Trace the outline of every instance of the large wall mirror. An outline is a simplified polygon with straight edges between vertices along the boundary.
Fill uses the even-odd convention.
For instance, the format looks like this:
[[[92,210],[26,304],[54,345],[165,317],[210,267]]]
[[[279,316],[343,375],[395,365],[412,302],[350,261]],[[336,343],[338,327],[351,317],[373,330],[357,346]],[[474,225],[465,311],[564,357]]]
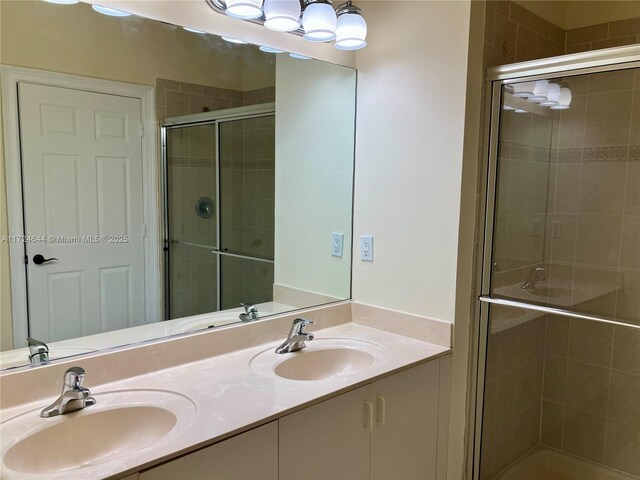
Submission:
[[[259,49],[257,45],[234,43],[221,37],[135,16],[106,16],[84,3],[65,5],[28,0],[0,2],[4,181],[0,187],[3,226],[1,299],[0,362],[3,369],[41,362],[44,348],[52,359],[240,322],[251,322],[279,313],[350,298],[356,71],[351,68]]]

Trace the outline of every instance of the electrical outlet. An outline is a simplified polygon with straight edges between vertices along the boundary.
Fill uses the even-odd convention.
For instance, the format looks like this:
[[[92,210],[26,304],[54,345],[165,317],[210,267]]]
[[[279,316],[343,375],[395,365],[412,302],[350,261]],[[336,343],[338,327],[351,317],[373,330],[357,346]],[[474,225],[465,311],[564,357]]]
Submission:
[[[362,235],[360,243],[361,256],[361,260],[371,262],[373,261],[373,236],[369,235]]]
[[[341,258],[343,256],[343,252],[344,234],[340,233],[332,232],[331,254],[332,256]]]

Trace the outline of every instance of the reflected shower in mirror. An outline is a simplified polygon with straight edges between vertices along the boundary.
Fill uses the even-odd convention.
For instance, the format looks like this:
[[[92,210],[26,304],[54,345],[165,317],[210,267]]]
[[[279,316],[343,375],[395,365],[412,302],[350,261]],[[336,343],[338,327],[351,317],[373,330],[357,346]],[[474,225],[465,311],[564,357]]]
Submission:
[[[4,163],[5,178],[0,193],[8,208],[1,213],[1,368],[8,368],[172,335],[262,319],[274,314],[350,298],[352,206],[356,72],[352,68],[262,51],[256,45],[229,43],[220,37],[136,16],[112,17],[99,14],[86,4],[61,5],[30,0],[0,3]],[[341,256],[332,256],[332,234],[343,234],[345,248]],[[29,350],[27,336],[34,339]]]

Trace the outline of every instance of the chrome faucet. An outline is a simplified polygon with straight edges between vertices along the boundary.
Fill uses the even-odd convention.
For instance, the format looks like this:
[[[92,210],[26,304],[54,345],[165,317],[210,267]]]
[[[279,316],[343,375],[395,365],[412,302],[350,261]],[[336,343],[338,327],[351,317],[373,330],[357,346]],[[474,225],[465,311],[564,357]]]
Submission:
[[[31,364],[48,363],[49,359],[49,349],[46,343],[38,340],[31,337],[27,337],[27,339],[29,350],[29,360]]]
[[[314,334],[305,332],[303,331],[304,327],[310,324],[315,324],[314,321],[299,318],[294,320],[287,338],[283,344],[276,348],[275,353],[280,354],[296,352],[306,347],[305,341],[306,342],[314,339]]]
[[[546,280],[545,274],[546,270],[544,267],[538,267],[531,270],[527,279],[522,285],[521,288],[526,290],[535,288],[538,282]]]
[[[59,398],[52,404],[41,411],[40,416],[46,418],[64,414],[83,409],[90,406],[94,405],[96,402],[95,398],[91,396],[90,390],[81,386],[85,376],[85,371],[80,367],[72,367],[65,372],[63,381],[64,383],[62,392]]]
[[[254,305],[241,302],[241,306],[243,306],[245,310],[245,313],[240,313],[239,317],[241,321],[249,321],[258,319],[258,308]]]

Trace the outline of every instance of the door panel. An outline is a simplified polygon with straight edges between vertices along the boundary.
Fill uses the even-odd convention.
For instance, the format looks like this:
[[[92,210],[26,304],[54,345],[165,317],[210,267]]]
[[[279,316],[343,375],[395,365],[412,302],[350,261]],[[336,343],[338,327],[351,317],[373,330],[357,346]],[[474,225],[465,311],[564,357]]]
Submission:
[[[144,278],[142,156],[140,99],[136,99],[47,86],[19,83],[19,99],[24,197],[25,234],[33,240],[26,243],[30,335],[47,342],[71,338],[139,325],[145,322]],[[37,265],[32,261],[35,254],[58,260]]]
[[[439,361],[435,360],[418,366],[373,383],[372,390],[376,414],[376,425],[371,435],[371,480],[432,480],[436,478],[437,445]]]
[[[370,443],[370,433],[364,418],[365,402],[369,402],[371,394],[371,384],[357,389],[303,410],[279,419],[279,480],[299,479],[310,480],[369,480]]]

